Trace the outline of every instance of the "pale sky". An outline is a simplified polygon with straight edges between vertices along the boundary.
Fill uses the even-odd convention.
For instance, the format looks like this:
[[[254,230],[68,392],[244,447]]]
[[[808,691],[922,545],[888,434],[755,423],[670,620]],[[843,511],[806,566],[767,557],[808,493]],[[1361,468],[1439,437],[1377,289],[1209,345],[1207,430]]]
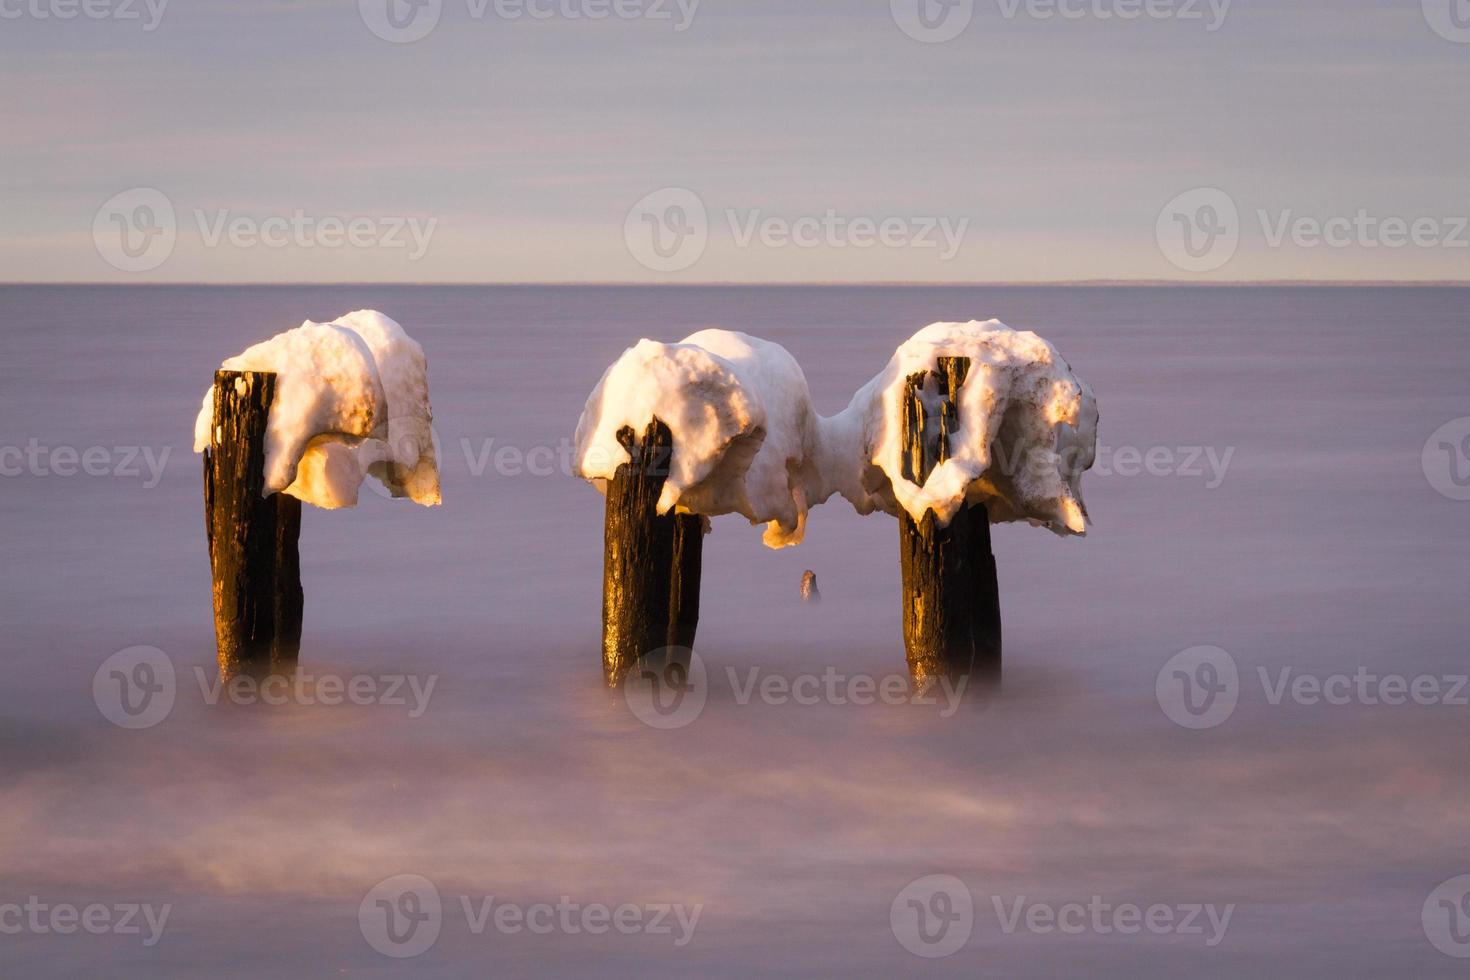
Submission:
[[[7,281],[638,281],[945,281],[1361,279],[1470,279],[1470,0],[1233,0],[1053,0],[681,0],[417,0],[168,0],[49,0],[0,0],[0,279]],[[386,34],[428,31],[410,44],[382,39]],[[548,17],[508,17],[527,6]]]

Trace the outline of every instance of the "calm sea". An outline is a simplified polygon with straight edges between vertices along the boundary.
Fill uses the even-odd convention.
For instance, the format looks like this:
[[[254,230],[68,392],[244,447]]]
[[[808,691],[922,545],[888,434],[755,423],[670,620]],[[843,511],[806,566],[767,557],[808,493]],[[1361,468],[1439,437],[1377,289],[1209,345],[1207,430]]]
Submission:
[[[1470,673],[1470,501],[1470,465],[1430,436],[1470,412],[1470,290],[1445,288],[637,288],[332,286],[209,288],[0,287],[0,576],[6,682],[0,689],[0,903],[171,907],[162,937],[33,926],[0,937],[6,976],[1193,976],[1452,976],[1464,969],[1425,935],[1461,922],[1430,893],[1470,867],[1470,707],[1448,702],[1454,676]],[[741,518],[719,518],[706,545],[699,651],[709,673],[708,703],[687,726],[647,726],[600,679],[601,497],[562,470],[582,404],[606,365],[640,337],[674,340],[706,325],[744,330],[785,344],[805,367],[819,410],[835,413],[912,331],[934,320],[993,317],[1050,338],[1098,393],[1104,465],[1084,483],[1095,527],[1084,541],[1013,525],[996,531],[1006,635],[1006,682],[999,696],[959,704],[863,703],[864,683],[902,673],[896,523],[834,501],[813,512],[805,545],[776,553]],[[359,510],[306,513],[301,544],[307,607],[302,672],[374,684],[370,704],[211,704],[213,642],[194,415],[218,361],[280,330],[367,306],[398,318],[428,351],[446,504],[432,511],[366,493]],[[141,645],[162,650],[175,670],[172,708],[159,723],[132,731],[105,719],[93,690],[100,666],[115,652]],[[389,899],[392,913],[433,915],[438,938],[415,959],[385,957],[371,943],[377,884],[400,874],[432,881],[441,909]],[[1160,704],[1177,654],[1203,645],[1222,649],[1235,669],[1233,710],[1211,707],[1181,726]],[[1374,704],[1389,676],[1444,684],[1434,704]],[[573,908],[549,930],[498,928],[493,908]],[[592,934],[580,912],[636,906],[640,928]],[[1128,906],[1167,906],[1175,926],[1126,932]],[[693,932],[651,928],[659,906],[700,907]],[[949,957],[911,954],[947,929],[970,929]],[[1079,929],[1046,928],[1047,914],[1103,907]],[[1182,928],[1189,907],[1232,908],[1223,936],[1204,916]],[[426,703],[387,687],[399,676],[433,686]],[[803,606],[798,585],[812,569],[825,601]],[[1187,677],[1226,686],[1230,679],[1185,665]]]

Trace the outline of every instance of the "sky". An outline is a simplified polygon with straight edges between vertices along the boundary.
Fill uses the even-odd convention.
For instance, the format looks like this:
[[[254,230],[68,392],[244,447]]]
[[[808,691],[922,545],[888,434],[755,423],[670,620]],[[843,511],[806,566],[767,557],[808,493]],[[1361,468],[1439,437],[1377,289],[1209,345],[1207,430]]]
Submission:
[[[1470,0],[364,0],[0,0],[0,280],[12,282],[985,282],[1103,280],[1470,280]]]

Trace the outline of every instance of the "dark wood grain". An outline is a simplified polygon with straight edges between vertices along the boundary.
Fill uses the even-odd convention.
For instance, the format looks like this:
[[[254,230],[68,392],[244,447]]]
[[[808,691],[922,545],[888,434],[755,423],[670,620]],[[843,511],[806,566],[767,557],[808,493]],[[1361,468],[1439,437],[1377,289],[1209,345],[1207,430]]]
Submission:
[[[275,392],[276,375],[264,372],[221,371],[215,373],[214,402],[215,426],[203,462],[206,529],[213,585],[213,602],[219,663],[222,676],[289,671],[299,655],[303,608],[298,542],[301,522],[301,502],[282,493],[264,496],[264,446],[267,420]]]
[[[962,507],[947,527],[940,527],[932,509],[918,522],[906,513],[900,513],[900,553],[902,577],[904,639],[910,672],[917,679],[964,676],[998,679],[1001,669],[1002,641],[997,572],[992,552],[988,512],[982,503]],[[904,436],[904,476],[921,486],[950,453],[949,438],[959,429],[958,396],[971,366],[967,358],[939,358],[936,372],[921,372],[907,378],[902,417]]]
[[[707,521],[698,515],[657,514],[656,506],[668,476],[673,447],[672,433],[661,420],[653,419],[640,440],[631,428],[623,428],[617,436],[632,458],[608,482],[606,497],[603,609],[603,657],[605,676],[610,684],[617,685],[641,657],[670,648],[692,651],[698,624],[703,539]]]

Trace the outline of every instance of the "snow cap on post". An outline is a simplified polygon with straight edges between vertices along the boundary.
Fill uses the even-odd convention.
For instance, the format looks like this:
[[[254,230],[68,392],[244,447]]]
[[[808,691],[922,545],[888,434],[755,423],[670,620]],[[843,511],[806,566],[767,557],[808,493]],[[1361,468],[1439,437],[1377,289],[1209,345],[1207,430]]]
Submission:
[[[427,384],[427,364],[421,347],[393,320],[375,311],[358,311],[331,323],[305,322],[222,362],[222,370],[273,372],[279,377],[266,431],[264,496],[280,491],[325,509],[356,506],[360,484],[372,474],[395,496],[406,496],[429,507],[440,502]],[[207,450],[214,420],[212,390],[206,392],[195,426],[194,452]]]
[[[779,345],[733,331],[705,329],[674,345],[645,340],[627,351],[609,368],[588,399],[576,432],[575,474],[603,486],[630,457],[616,436],[625,427],[642,434],[655,417],[669,427],[673,436],[672,458],[657,509],[660,515],[675,510],[707,516],[739,513],[755,524],[768,524],[763,541],[773,549],[798,544],[803,539],[810,488],[815,482],[818,425],[803,372],[788,352]]]
[[[1064,536],[1085,534],[1088,518],[1080,488],[1081,475],[1094,464],[1098,411],[1093,394],[1051,344],[1030,331],[1014,331],[998,320],[936,323],[921,330],[897,349],[885,370],[857,393],[846,412],[826,422],[833,439],[845,430],[860,443],[864,472],[855,480],[838,481],[844,486],[862,485],[853,504],[861,511],[906,512],[917,522],[931,509],[943,526],[967,503],[984,503],[993,523],[1029,520]],[[971,362],[958,401],[959,428],[950,437],[947,456],[920,486],[904,475],[903,401],[909,376],[935,371],[940,357],[962,357]]]

